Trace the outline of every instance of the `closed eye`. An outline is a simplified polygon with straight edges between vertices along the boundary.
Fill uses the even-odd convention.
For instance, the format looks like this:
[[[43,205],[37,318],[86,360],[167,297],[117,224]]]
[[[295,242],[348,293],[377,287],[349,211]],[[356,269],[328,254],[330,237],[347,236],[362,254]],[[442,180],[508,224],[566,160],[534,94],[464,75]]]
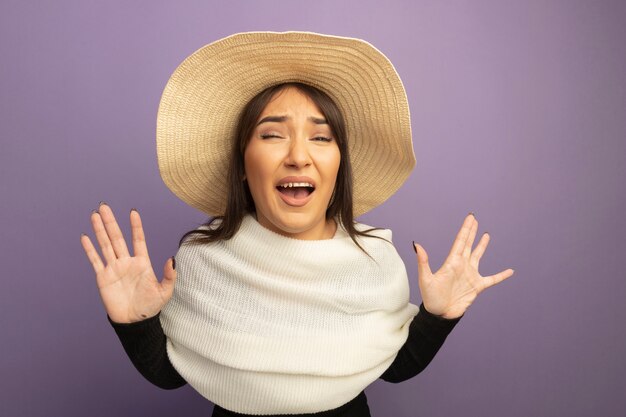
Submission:
[[[318,141],[326,142],[330,142],[334,139],[328,137],[320,136],[316,136],[318,137],[314,137],[313,140]]]
[[[263,139],[272,138],[280,138],[280,136],[273,134],[262,134],[259,136]]]

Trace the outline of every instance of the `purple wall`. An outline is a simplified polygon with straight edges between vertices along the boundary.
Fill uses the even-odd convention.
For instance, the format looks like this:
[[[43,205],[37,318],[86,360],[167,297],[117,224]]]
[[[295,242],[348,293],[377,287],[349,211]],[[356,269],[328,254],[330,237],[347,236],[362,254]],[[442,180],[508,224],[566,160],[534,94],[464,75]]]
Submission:
[[[365,223],[392,228],[397,249],[406,262],[412,286],[412,302],[419,303],[415,257],[409,243],[414,239],[428,250],[433,270],[440,266],[467,211],[475,211],[481,232],[490,231],[492,239],[479,269],[485,276],[510,267],[517,271],[511,279],[482,293],[424,374],[398,385],[377,381],[366,390],[373,416],[560,416],[619,415],[626,407],[625,273],[622,262],[626,250],[624,204],[626,137],[626,6],[620,1],[427,1],[318,1],[314,2],[192,1],[81,1],[33,2],[3,0],[0,6],[0,184],[2,287],[0,291],[0,416],[58,416],[209,415],[213,406],[189,387],[165,392],[149,384],[134,370],[106,319],[92,271],[79,243],[80,233],[90,231],[89,213],[103,199],[115,209],[123,229],[129,234],[128,210],[136,206],[142,214],[152,259],[158,276],[167,257],[175,254],[179,236],[206,218],[174,197],[161,181],[156,163],[155,122],[159,97],[171,72],[187,55],[206,43],[236,32],[255,30],[305,30],[364,38],[389,56],[405,83],[411,106],[417,168],[405,185],[390,201],[360,219]]]

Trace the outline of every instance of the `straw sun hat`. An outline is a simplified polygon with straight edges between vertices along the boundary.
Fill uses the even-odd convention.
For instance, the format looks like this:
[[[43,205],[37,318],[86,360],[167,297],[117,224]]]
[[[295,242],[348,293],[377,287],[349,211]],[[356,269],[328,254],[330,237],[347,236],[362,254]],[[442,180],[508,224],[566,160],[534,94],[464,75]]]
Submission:
[[[230,152],[235,140],[236,123],[245,104],[264,88],[285,82],[299,82],[313,86],[327,93],[337,105],[345,119],[354,186],[354,216],[359,216],[384,202],[402,185],[416,163],[412,144],[409,108],[403,84],[390,61],[377,49],[364,40],[305,32],[250,32],[231,35],[200,48],[184,60],[172,74],[163,92],[157,116],[157,152],[159,169],[164,182],[173,193],[188,204],[212,216],[224,214],[227,197],[227,175]]]

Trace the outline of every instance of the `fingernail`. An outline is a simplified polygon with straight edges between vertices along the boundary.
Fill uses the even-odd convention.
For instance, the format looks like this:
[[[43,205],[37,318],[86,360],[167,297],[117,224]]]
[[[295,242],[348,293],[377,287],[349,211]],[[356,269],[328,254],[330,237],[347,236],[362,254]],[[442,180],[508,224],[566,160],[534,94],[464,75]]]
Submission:
[[[84,236],[88,236],[84,233],[81,233],[81,237]]]
[[[417,249],[416,248],[414,240],[413,242],[412,240],[414,252],[417,253]]]
[[[91,212],[92,214],[97,213],[98,213],[98,210],[97,209],[93,209]]]
[[[104,201],[100,201],[99,204],[98,208],[99,207],[103,205],[107,205],[108,204]]]
[[[172,267],[175,271],[175,257],[171,257],[172,261]]]
[[[130,212],[131,210],[131,212],[134,211],[138,213],[138,210],[135,208],[131,208]]]
[[[470,214],[474,217],[476,217],[474,213],[475,212],[471,212],[468,214]]]

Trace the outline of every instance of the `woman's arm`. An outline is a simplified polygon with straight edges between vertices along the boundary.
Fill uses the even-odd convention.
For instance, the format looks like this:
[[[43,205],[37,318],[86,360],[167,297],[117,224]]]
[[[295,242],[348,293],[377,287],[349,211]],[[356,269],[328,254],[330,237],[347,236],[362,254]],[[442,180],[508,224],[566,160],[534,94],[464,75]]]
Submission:
[[[112,210],[106,203],[101,202],[98,209],[91,213],[91,222],[104,259],[100,255],[87,235],[81,235],[81,244],[94,270],[99,291],[107,313],[107,317],[121,341],[124,348],[134,365],[144,377],[154,384],[165,389],[178,388],[186,383],[174,369],[168,359],[166,349],[166,339],[159,321],[160,310],[171,298],[176,280],[175,261],[174,256],[166,262],[164,269],[164,278],[160,283],[154,274],[149,257],[140,215],[136,209],[131,210],[130,215],[133,249],[133,256],[131,256],[122,233],[118,225]]]
[[[444,342],[446,337],[478,295],[483,290],[499,283],[513,275],[514,270],[510,268],[493,275],[483,277],[478,272],[479,262],[485,251],[490,238],[487,233],[483,234],[474,251],[472,247],[477,233],[478,223],[473,213],[468,213],[459,231],[448,256],[440,269],[432,274],[425,249],[419,244],[413,243],[418,265],[418,283],[423,302],[420,306],[420,311],[410,325],[409,337],[389,369],[380,378],[390,382],[400,382],[410,378],[420,372],[428,365]],[[423,305],[429,304],[428,311]]]
[[[434,357],[444,342],[447,336],[452,330],[461,318],[463,316],[453,319],[446,319],[432,314],[427,311],[422,303],[417,314],[410,325],[408,337],[391,366],[382,374],[380,378],[388,382],[397,383],[407,380],[424,370]]]
[[[131,361],[139,372],[151,383],[163,389],[174,389],[183,386],[186,382],[173,367],[167,355],[165,335],[159,319],[160,311],[156,316],[140,321],[132,323],[116,323],[107,315],[108,320],[114,329]]]

